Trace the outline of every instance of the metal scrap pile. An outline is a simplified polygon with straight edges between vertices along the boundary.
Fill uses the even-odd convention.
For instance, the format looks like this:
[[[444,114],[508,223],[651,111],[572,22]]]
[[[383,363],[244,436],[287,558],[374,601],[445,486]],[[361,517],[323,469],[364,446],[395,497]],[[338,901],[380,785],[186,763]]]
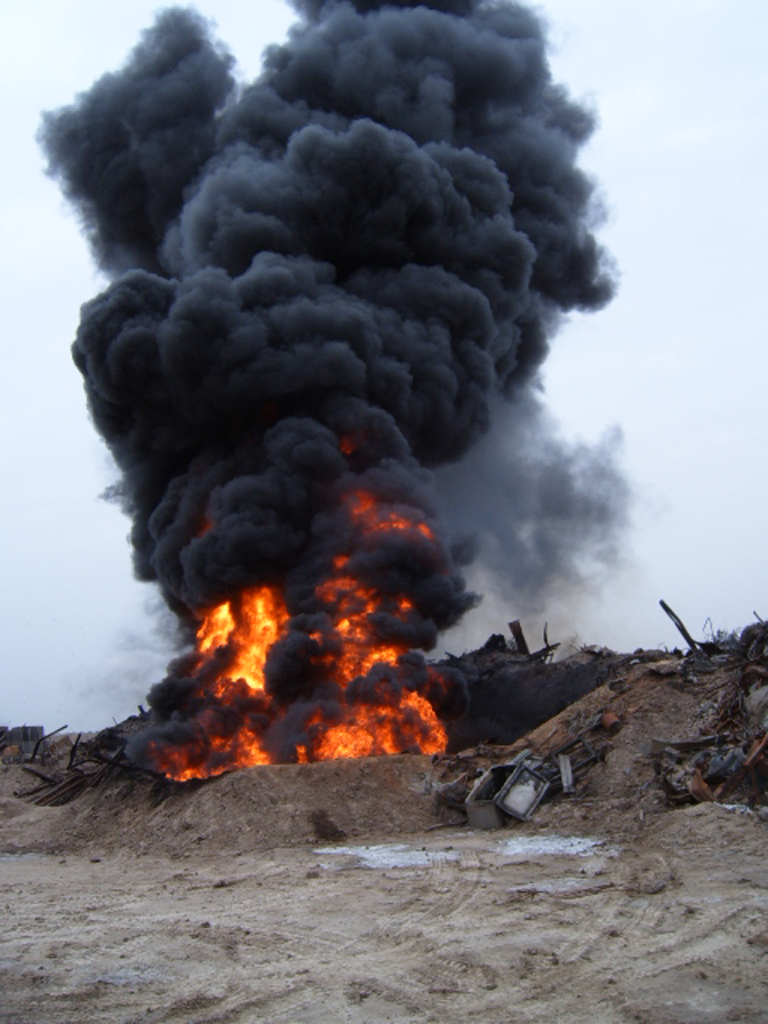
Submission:
[[[145,714],[140,708],[140,715],[131,717],[119,727],[105,729],[91,738],[83,739],[81,733],[72,741],[65,737],[66,746],[47,743],[49,739],[67,727],[41,737],[31,754],[23,758],[23,770],[37,780],[37,784],[24,791],[18,791],[15,795],[41,806],[60,806],[68,803],[86,791],[100,785],[116,771],[146,774],[125,759],[126,732],[142,721]],[[40,768],[34,765],[39,753]]]
[[[730,801],[762,806],[768,798],[768,623],[761,621],[743,630],[734,650],[722,652],[738,659],[739,669],[722,694],[717,712],[714,728],[709,735],[675,740],[653,739],[652,750],[656,771],[670,803],[676,805],[697,801]]]
[[[502,826],[510,818],[526,822],[546,796],[561,792],[569,794],[574,792],[574,781],[582,775],[588,767],[600,760],[605,748],[592,746],[584,736],[580,736],[559,747],[546,756],[533,756],[532,750],[525,749],[509,762],[489,768],[465,799],[464,807],[470,827],[493,828]]]
[[[486,744],[434,759],[436,801],[441,808],[459,813],[473,827],[497,828],[514,820],[527,821],[541,802],[562,794],[634,801],[652,809],[655,799],[646,797],[656,781],[661,799],[672,806],[699,801],[738,802],[760,807],[768,802],[768,624],[762,620],[738,633],[713,635],[708,641],[695,641],[674,612],[661,602],[688,643],[688,652],[637,651],[631,656],[610,658],[615,670],[606,682],[563,711],[505,748]],[[586,775],[602,760],[607,765],[595,784]],[[628,740],[612,744],[613,734],[630,724]],[[690,699],[695,693],[701,702],[693,713]],[[681,707],[688,706],[687,722],[681,721]],[[688,693],[688,701],[675,698],[675,693]]]
[[[491,764],[484,772],[477,764],[494,756],[494,748],[482,744],[475,748],[458,754],[432,758],[441,778],[450,778],[465,765],[459,776],[435,786],[437,806],[466,815],[466,823],[475,828],[498,828],[512,820],[527,821],[541,802],[561,793],[575,794],[591,768],[602,761],[610,748],[607,734],[614,734],[622,727],[619,718],[610,712],[600,712],[576,735],[564,736],[560,727],[554,727],[541,743],[535,730],[531,735],[533,744],[509,755],[507,761]]]

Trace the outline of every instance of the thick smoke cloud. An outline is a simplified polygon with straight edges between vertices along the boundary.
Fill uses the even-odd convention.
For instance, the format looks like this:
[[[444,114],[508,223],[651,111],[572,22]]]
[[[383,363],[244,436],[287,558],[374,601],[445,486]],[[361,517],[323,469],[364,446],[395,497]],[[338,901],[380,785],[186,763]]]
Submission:
[[[269,49],[259,81],[238,91],[230,72],[232,61],[196,13],[176,8],[162,13],[121,70],[103,77],[72,106],[46,115],[40,135],[53,173],[79,212],[97,261],[113,278],[108,289],[85,306],[72,354],[84,378],[91,414],[122,472],[118,495],[131,515],[136,573],[159,584],[168,604],[192,623],[199,612],[251,586],[280,583],[292,625],[269,659],[266,688],[276,702],[300,708],[339,699],[338,682],[317,674],[324,644],[333,645],[318,589],[341,552],[358,579],[380,596],[372,624],[381,639],[426,649],[473,604],[439,516],[433,469],[462,457],[489,429],[499,397],[525,404],[562,313],[600,308],[612,295],[603,255],[589,229],[593,186],[574,161],[593,126],[591,116],[550,79],[541,26],[532,12],[516,4],[437,0],[426,4],[296,0],[303,19],[286,45]],[[374,545],[355,527],[348,496],[362,493],[431,530],[431,542],[416,531],[390,531]],[[199,715],[189,677],[178,665],[151,698],[155,708],[189,739],[178,720]],[[434,695],[434,681],[411,654],[391,683],[429,694],[434,704],[460,711],[461,697]],[[286,720],[304,721],[295,709],[280,723],[279,756],[291,756]],[[609,526],[620,486],[593,505]],[[411,595],[413,614],[395,615],[387,601],[401,592]]]

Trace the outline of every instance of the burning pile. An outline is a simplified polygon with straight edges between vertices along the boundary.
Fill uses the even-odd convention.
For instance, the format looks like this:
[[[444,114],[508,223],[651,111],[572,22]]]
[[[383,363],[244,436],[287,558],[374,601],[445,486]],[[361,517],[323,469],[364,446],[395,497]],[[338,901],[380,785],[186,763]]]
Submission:
[[[241,765],[445,747],[444,721],[461,714],[467,697],[460,672],[428,665],[421,654],[476,601],[459,574],[468,546],[452,542],[441,522],[433,468],[461,457],[488,428],[497,396],[529,395],[562,310],[599,308],[611,292],[600,251],[587,227],[592,186],[573,161],[593,122],[550,78],[538,19],[517,4],[438,0],[426,4],[296,0],[303,20],[285,45],[268,50],[260,80],[239,90],[230,72],[232,60],[189,9],[164,11],[119,72],[105,76],[71,106],[45,116],[41,137],[54,174],[81,215],[96,257],[113,282],[84,308],[73,357],[84,377],[91,414],[123,474],[115,493],[133,518],[132,541],[138,578],[154,581],[197,641],[150,693],[155,723],[130,747],[133,758],[179,779],[210,775]],[[578,482],[571,481],[572,506],[580,504]]]

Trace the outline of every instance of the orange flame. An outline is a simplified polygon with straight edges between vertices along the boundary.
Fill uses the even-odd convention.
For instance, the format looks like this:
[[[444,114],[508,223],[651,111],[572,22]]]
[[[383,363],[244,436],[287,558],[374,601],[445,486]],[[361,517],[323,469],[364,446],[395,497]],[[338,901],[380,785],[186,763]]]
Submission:
[[[353,521],[368,535],[372,534],[379,530],[415,530],[430,540],[434,540],[434,534],[427,524],[420,522],[413,522],[401,514],[397,513],[390,507],[377,504],[376,500],[370,493],[359,491],[354,493],[347,499]]]
[[[426,754],[438,753],[446,748],[447,736],[432,707],[425,698],[414,692],[404,693],[398,708],[370,705],[356,708],[354,721],[328,727],[314,752],[314,760],[362,757],[385,754],[394,754],[403,752],[403,732],[411,732],[412,746]]]
[[[264,722],[278,721],[285,713],[266,692],[264,668],[272,647],[286,634],[290,616],[278,588],[265,586],[245,590],[236,597],[206,611],[197,632],[199,695],[215,698],[195,715],[197,741],[170,748],[153,745],[149,753],[152,763],[170,777],[180,781],[212,775],[234,768],[268,763],[273,759],[263,744]],[[295,756],[298,762],[397,753],[410,749],[433,754],[446,748],[446,733],[429,701],[414,690],[383,684],[381,693],[367,689],[365,698],[345,699],[331,712],[314,711],[303,725],[307,741],[297,746]],[[407,651],[407,645],[379,639],[371,622],[376,612],[407,622],[415,607],[407,594],[385,594],[355,578],[351,568],[353,555],[341,554],[334,559],[330,576],[315,586],[315,594],[327,611],[337,642],[329,646],[318,632],[307,634],[319,651],[313,663],[344,692],[352,680],[366,676],[376,664],[397,672],[397,659]],[[356,491],[347,496],[345,504],[358,536],[368,543],[382,533],[409,531],[423,543],[435,541],[429,525],[408,518],[408,514],[378,501],[368,492]],[[259,707],[255,718],[244,717],[232,727],[226,712],[243,706],[243,701]]]
[[[254,690],[264,690],[264,665],[270,649],[283,633],[289,617],[281,597],[275,589],[265,586],[244,591],[239,595],[237,613],[233,613],[232,601],[212,608],[205,616],[197,632],[198,648],[203,655],[213,655],[221,648],[227,648],[231,653],[231,660],[227,666],[226,678],[233,680],[242,679]]]

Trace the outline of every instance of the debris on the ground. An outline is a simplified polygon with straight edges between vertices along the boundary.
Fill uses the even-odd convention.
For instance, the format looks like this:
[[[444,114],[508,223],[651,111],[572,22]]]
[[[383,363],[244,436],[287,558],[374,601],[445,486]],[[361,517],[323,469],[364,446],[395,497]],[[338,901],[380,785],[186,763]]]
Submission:
[[[551,783],[542,770],[543,765],[524,758],[506,782],[495,799],[498,807],[507,815],[521,821],[525,821],[530,817],[549,789]]]
[[[664,600],[660,600],[659,604],[671,620],[685,640],[691,650],[698,650],[702,649],[702,645],[698,641],[694,640],[685,625],[679,617]]]
[[[514,819],[527,820],[540,804],[562,793],[570,795],[583,789],[587,773],[610,753],[617,734],[647,699],[639,691],[637,702],[630,699],[635,685],[647,689],[649,677],[681,690],[705,687],[710,676],[714,679],[706,706],[701,709],[698,733],[648,735],[643,744],[668,806],[699,802],[741,802],[758,807],[768,802],[768,623],[761,621],[744,629],[736,640],[731,636],[696,642],[671,609],[661,602],[690,644],[688,654],[640,651],[624,662],[634,674],[632,683],[620,675],[580,699],[563,712],[505,748],[496,748],[497,756],[489,758],[488,744],[434,759],[440,776],[436,791],[438,805],[456,811],[463,792],[465,817],[472,828],[497,828]],[[616,710],[617,695],[624,694],[625,716]],[[459,777],[451,778],[460,765]]]
[[[510,624],[513,642],[495,634],[480,650],[462,656],[463,668],[475,666],[475,679],[493,683],[483,691],[488,697],[506,681],[505,700],[495,705],[498,716],[507,715],[506,735],[514,738],[502,744],[492,725],[479,742],[432,757],[427,786],[443,819],[467,821],[474,828],[491,828],[529,819],[544,806],[622,801],[625,809],[634,803],[638,815],[684,804],[739,801],[759,808],[768,802],[768,624],[760,620],[740,633],[697,643],[686,652],[638,650],[626,655],[595,647],[579,649],[561,662],[552,662],[542,653],[554,649],[544,632],[544,648],[531,654],[519,623]],[[141,708],[139,714],[94,736],[60,737],[37,728],[24,753],[13,754],[35,784],[16,794],[43,806],[60,806],[114,778],[147,779],[159,786],[164,780],[133,765],[124,754],[131,733],[146,727],[149,716]],[[0,735],[3,756],[19,746],[10,744],[11,729]],[[478,712],[471,720],[475,733],[488,721]],[[520,728],[532,720],[534,727]]]
[[[654,739],[652,747],[656,770],[669,802],[674,805],[696,801],[719,801],[739,796],[752,805],[762,805],[768,793],[768,643],[768,624],[761,620],[742,631],[739,645],[729,658],[735,662],[735,671],[721,695],[715,718],[715,730],[711,735],[673,740]]]
[[[542,648],[532,652],[518,619],[508,624],[512,636],[509,640],[500,634],[492,634],[481,648],[458,656],[449,654],[443,665],[461,670],[468,684],[469,706],[462,717],[447,723],[448,751],[453,753],[476,746],[481,742],[503,745],[511,743],[594,689],[622,675],[632,657],[599,647],[583,647],[554,662],[553,655],[560,645],[550,642],[545,625]],[[669,658],[665,651],[660,657]]]
[[[125,748],[128,737],[145,718],[147,714],[140,709],[139,716],[130,716],[122,725],[110,727],[84,740],[82,732],[73,739],[67,737],[59,744],[45,746],[45,742],[68,727],[66,725],[45,736],[40,726],[36,743],[28,757],[21,758],[23,770],[37,779],[38,784],[15,795],[42,806],[60,806],[68,803],[88,789],[92,789],[106,781],[115,770],[139,774],[142,770],[125,758]],[[32,765],[41,750],[40,762],[45,772]]]
[[[768,732],[756,736],[746,743],[735,743],[728,733],[705,738],[694,747],[690,740],[665,743],[656,740],[657,748],[654,754],[659,777],[670,804],[677,805],[698,801],[722,801],[733,798],[738,790],[744,802],[761,806],[768,792]]]
[[[469,825],[475,828],[499,828],[512,818],[522,821],[528,820],[545,797],[561,792],[568,794],[574,793],[574,781],[582,778],[590,766],[599,762],[607,746],[589,741],[585,733],[566,741],[543,756],[534,755],[531,748],[526,748],[506,763],[491,766],[466,796],[464,807]],[[595,727],[603,729],[602,717]]]
[[[504,822],[506,816],[495,801],[506,782],[516,770],[517,765],[513,762],[508,764],[495,765],[489,768],[465,799],[465,810],[469,824],[474,828],[499,828]]]

